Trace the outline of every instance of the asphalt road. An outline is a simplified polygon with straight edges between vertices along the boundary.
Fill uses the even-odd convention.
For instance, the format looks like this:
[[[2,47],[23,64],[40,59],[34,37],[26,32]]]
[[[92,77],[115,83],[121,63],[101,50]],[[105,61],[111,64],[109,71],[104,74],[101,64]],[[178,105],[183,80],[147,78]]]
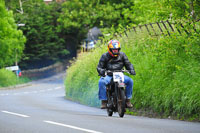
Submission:
[[[76,103],[70,101],[65,99],[65,93],[63,81],[64,73],[56,76],[43,80],[31,82],[30,84],[13,89],[8,89],[0,90],[0,133],[83,133],[81,132],[90,133],[200,133],[200,123],[179,121],[166,119],[156,119],[150,118],[125,115],[124,118],[120,118],[117,113],[112,117],[107,116],[106,110],[102,110],[98,108],[89,107]]]

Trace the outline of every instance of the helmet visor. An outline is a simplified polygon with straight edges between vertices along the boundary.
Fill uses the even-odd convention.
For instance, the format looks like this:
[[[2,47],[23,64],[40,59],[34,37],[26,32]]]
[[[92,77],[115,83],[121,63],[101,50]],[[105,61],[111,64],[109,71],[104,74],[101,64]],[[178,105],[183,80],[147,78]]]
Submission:
[[[118,55],[120,51],[120,48],[110,48],[111,53],[114,55]]]
[[[114,54],[118,54],[119,53],[119,49],[112,49],[112,53]]]

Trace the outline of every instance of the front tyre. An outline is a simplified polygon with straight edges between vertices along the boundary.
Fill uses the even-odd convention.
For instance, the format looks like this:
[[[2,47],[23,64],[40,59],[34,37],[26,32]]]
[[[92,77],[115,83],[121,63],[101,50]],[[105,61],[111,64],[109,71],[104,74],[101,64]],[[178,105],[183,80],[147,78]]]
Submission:
[[[117,102],[118,113],[120,117],[123,117],[124,116],[126,104],[125,101],[126,97],[125,99],[125,92],[124,88],[119,88],[119,90]]]
[[[108,116],[112,116],[113,114],[113,113],[112,109],[107,108],[107,112]]]

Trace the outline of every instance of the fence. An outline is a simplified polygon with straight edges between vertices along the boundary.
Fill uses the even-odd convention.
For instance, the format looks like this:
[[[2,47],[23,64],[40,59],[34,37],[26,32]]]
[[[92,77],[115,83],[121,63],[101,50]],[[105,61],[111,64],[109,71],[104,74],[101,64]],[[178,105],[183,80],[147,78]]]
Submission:
[[[132,31],[133,32],[136,34],[140,32],[146,32],[144,31],[149,32],[147,33],[151,36],[154,36],[167,35],[169,36],[174,32],[178,32],[180,35],[186,33],[186,34],[190,34],[191,31],[188,31],[182,23],[175,23],[171,22],[168,20],[164,21],[162,21],[154,23],[146,24],[142,25],[138,25],[138,26],[127,29],[122,33],[116,33],[112,36],[114,37],[118,36],[123,37],[121,36],[126,35],[128,38],[128,32]],[[190,30],[193,30],[198,33],[197,29],[194,27],[192,27],[194,28]],[[196,24],[199,26],[197,28],[200,29],[200,24]],[[200,21],[200,19],[195,22],[198,23],[200,22]],[[106,42],[107,42],[113,38],[109,38],[111,39],[106,40]]]
[[[139,27],[139,28],[141,31],[145,29],[146,29],[146,31],[150,34],[148,35],[154,36],[158,36],[163,34],[167,35],[166,34],[170,36],[172,32],[178,32],[179,34],[183,34],[183,30],[186,34],[189,34],[189,30],[188,32],[182,23],[173,23],[168,21],[170,20],[165,20],[167,21],[164,21],[153,23],[141,25],[137,26],[138,27],[133,27],[133,29],[135,32],[136,33],[137,33],[136,28]],[[196,33],[197,31],[195,27],[194,26],[193,29]],[[127,30],[126,30],[124,32],[127,36]],[[196,21],[199,22],[200,20]],[[129,30],[130,32],[130,29]],[[159,30],[156,30],[157,29]]]
[[[162,21],[148,24],[140,25],[127,29],[123,30],[125,31],[121,33],[114,33],[109,39],[105,39],[105,37],[104,36],[102,40],[101,38],[101,42],[102,44],[106,42],[106,43],[110,40],[111,40],[116,37],[120,36],[121,38],[124,35],[128,37],[128,32],[135,32],[133,33],[138,34],[140,32],[145,32],[145,31],[151,36],[157,36],[166,35],[170,36],[172,33],[177,32],[181,35],[185,33],[188,34],[190,34],[191,31],[188,31],[182,23],[179,23],[171,22],[168,20],[164,21]],[[91,51],[94,47],[91,49],[87,49],[87,48],[84,43],[81,48],[82,53],[83,52],[87,52]],[[196,29],[194,26],[192,30],[196,31],[194,32],[199,32],[196,30],[199,29],[200,29],[200,19],[195,22],[198,23],[199,23],[197,29]]]

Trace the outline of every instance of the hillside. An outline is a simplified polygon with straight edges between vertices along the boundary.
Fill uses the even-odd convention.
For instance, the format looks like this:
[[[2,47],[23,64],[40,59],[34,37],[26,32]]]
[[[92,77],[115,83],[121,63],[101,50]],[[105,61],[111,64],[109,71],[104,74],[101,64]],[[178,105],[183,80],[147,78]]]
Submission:
[[[169,36],[164,35],[155,37],[149,36],[147,32],[142,32],[135,34],[132,29],[128,34],[128,38],[124,35],[113,38],[120,41],[122,46],[122,51],[126,53],[129,59],[135,67],[137,75],[135,77],[131,76],[134,81],[133,95],[132,102],[134,105],[134,109],[128,111],[129,114],[142,115],[137,112],[152,112],[155,116],[166,117],[172,116],[176,119],[196,120],[200,121],[200,116],[199,112],[200,108],[200,57],[200,35],[192,31],[189,35],[185,33],[184,34],[174,33]],[[75,101],[92,106],[99,106],[98,93],[98,82],[99,78],[96,69],[97,65],[102,53],[107,51],[106,41],[101,45],[99,41],[98,48],[88,53],[82,53],[68,69],[65,83],[66,89],[66,97]]]

